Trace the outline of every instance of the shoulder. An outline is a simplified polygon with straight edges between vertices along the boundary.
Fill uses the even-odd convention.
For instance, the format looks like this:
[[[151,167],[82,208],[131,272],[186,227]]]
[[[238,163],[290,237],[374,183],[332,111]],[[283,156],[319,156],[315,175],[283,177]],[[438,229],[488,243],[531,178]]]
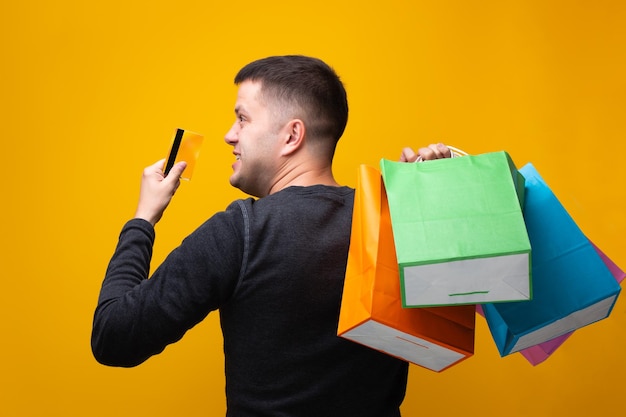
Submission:
[[[246,199],[238,199],[233,201],[223,210],[214,213],[186,238],[186,240],[208,240],[217,242],[221,241],[224,246],[228,242],[240,240],[245,236],[246,225],[249,221],[251,209],[254,203],[254,199],[248,198]]]
[[[354,200],[354,189],[347,187],[335,187],[316,185],[304,187],[293,186],[259,199],[252,198],[238,199],[233,201],[222,211],[216,213],[197,229],[195,234],[202,234],[206,233],[222,235],[245,237],[253,226],[270,221],[274,223],[279,222],[286,217],[290,218],[307,217],[315,213],[324,212],[341,212],[351,217]]]
[[[254,202],[258,207],[271,206],[288,203],[299,204],[315,201],[324,202],[334,202],[338,204],[352,205],[354,197],[354,189],[345,186],[337,187],[321,185],[314,185],[312,186],[290,186],[280,191],[255,201]]]
[[[259,229],[268,230],[267,227],[284,230],[288,228],[294,231],[305,229],[309,226],[319,228],[319,224],[328,224],[332,223],[341,229],[344,224],[351,221],[354,201],[354,190],[348,187],[333,187],[316,185],[304,187],[293,186],[257,200],[245,202],[250,205],[244,205],[250,218],[250,222],[255,230]]]

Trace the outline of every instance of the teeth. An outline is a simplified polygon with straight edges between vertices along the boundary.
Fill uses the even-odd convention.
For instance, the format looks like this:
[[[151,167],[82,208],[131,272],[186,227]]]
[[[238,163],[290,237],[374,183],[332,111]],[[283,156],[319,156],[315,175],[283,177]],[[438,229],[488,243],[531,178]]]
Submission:
[[[236,155],[236,160],[240,160],[240,156],[238,155]]]

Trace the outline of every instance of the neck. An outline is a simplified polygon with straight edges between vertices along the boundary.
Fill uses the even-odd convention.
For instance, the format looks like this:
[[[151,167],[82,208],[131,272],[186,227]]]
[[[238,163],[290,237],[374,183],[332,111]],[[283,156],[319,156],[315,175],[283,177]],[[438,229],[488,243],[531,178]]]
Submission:
[[[274,193],[291,186],[301,186],[324,185],[338,187],[339,185],[334,178],[331,165],[317,165],[311,162],[289,163],[294,161],[288,161],[281,170],[275,181],[270,189],[268,194]]]

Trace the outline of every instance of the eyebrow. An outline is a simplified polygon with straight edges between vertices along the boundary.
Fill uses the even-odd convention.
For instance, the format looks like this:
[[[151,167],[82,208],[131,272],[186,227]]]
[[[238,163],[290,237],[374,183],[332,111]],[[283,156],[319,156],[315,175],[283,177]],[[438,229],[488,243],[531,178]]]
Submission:
[[[237,105],[234,110],[236,116],[240,116],[242,115],[246,117],[246,118],[250,118],[251,117],[249,112],[246,110],[245,106],[241,105]]]

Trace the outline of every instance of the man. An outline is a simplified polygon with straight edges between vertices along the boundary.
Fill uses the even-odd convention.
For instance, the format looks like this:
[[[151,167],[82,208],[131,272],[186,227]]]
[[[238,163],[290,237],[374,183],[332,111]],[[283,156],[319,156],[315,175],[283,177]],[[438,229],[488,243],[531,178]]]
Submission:
[[[155,227],[175,192],[186,164],[178,163],[164,178],[162,160],[144,170],[136,215],[123,228],[104,280],[94,318],[92,348],[97,361],[111,366],[135,366],[179,339],[210,312],[219,309],[224,343],[228,416],[254,416],[375,417],[399,416],[399,408],[405,394],[408,366],[405,362],[336,336],[336,332],[349,243],[354,191],[338,185],[331,172],[334,150],[347,122],[348,108],[345,89],[335,72],[319,59],[300,56],[263,58],[244,67],[234,79],[239,88],[235,109],[236,120],[225,138],[235,157],[230,184],[259,199],[234,200],[223,212],[216,213],[182,242],[147,280]],[[450,150],[441,144],[419,150],[423,160],[450,156]],[[400,160],[413,161],[418,155],[407,147]]]

